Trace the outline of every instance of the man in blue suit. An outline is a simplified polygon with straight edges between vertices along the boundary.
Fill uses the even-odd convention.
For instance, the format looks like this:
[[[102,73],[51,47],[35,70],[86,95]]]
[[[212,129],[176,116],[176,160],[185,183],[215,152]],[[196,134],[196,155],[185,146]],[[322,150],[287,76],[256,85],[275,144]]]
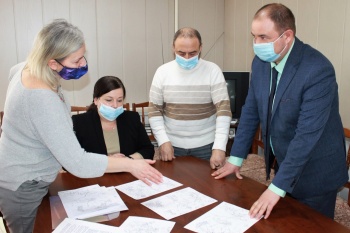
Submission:
[[[253,45],[256,56],[253,60],[250,87],[242,112],[235,141],[231,151],[231,155],[225,165],[212,174],[217,180],[233,173],[242,180],[239,170],[243,160],[247,157],[254,135],[260,123],[264,137],[265,158],[267,177],[269,179],[271,163],[276,157],[277,163],[275,167],[278,171],[268,188],[251,207],[249,216],[259,218],[263,215],[268,218],[273,208],[282,196],[288,195],[309,206],[329,217],[334,218],[335,201],[338,189],[348,180],[348,174],[346,168],[346,156],[343,129],[339,113],[338,90],[334,68],[327,58],[316,50],[295,37],[296,30],[294,15],[288,8],[281,4],[268,4],[259,9],[255,15],[252,24]]]

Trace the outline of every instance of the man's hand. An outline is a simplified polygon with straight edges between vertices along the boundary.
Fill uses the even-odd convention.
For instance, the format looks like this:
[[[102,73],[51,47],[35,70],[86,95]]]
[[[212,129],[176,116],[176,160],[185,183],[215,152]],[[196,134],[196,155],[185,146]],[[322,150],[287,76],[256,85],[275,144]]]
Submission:
[[[250,209],[249,214],[251,218],[253,218],[260,219],[264,214],[266,212],[264,219],[267,219],[269,216],[272,210],[279,200],[280,198],[280,196],[271,191],[272,190],[267,189],[252,206]]]
[[[223,151],[218,149],[214,149],[213,148],[212,153],[210,160],[210,165],[212,169],[217,169],[222,167],[225,163],[226,159],[226,155],[225,151]]]
[[[240,167],[234,165],[228,162],[226,162],[224,166],[220,168],[216,171],[212,173],[212,177],[213,175],[215,179],[220,179],[230,174],[235,173],[236,177],[239,179],[243,179],[243,178],[240,174],[239,169],[240,171]]]
[[[160,155],[160,159],[163,161],[173,161],[171,160],[175,159],[174,153],[174,149],[171,143],[169,142],[165,142],[165,143],[161,145],[159,149]]]

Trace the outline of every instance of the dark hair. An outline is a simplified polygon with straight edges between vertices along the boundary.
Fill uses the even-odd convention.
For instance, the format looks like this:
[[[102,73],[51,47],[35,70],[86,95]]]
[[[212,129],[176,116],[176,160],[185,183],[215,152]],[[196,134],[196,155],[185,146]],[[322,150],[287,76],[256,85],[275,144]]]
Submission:
[[[295,18],[291,10],[282,4],[276,3],[271,3],[273,4],[268,4],[260,8],[256,13],[254,17],[254,19],[256,19],[260,17],[266,16],[273,21],[275,25],[275,29],[281,34],[285,31],[289,29],[291,29],[294,33],[294,35],[296,35],[296,31]]]
[[[185,37],[192,38],[197,38],[199,41],[200,47],[202,44],[201,36],[200,34],[196,29],[188,27],[186,27],[178,30],[175,34],[173,40],[173,45],[175,45],[175,42],[178,37],[182,37],[187,38]]]
[[[94,99],[96,98],[100,98],[103,95],[113,90],[117,89],[122,88],[123,92],[123,99],[125,99],[126,95],[126,91],[124,85],[121,80],[117,77],[113,76],[106,76],[102,77],[95,83],[93,95],[93,101],[91,105],[89,106],[88,111],[93,110],[97,111],[97,107],[94,103]]]

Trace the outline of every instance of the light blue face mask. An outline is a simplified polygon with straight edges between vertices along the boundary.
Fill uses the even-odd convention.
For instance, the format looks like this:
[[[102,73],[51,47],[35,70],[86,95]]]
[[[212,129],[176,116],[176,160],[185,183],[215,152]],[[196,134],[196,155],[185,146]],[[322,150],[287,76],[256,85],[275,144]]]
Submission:
[[[195,56],[191,58],[187,59],[180,56],[176,54],[174,55],[176,55],[176,59],[175,59],[178,64],[182,69],[189,70],[193,69],[198,63],[198,55]]]
[[[120,115],[124,112],[124,110],[123,106],[117,107],[119,108],[114,108],[103,104],[101,103],[99,110],[100,114],[107,120],[109,121],[113,121]]]
[[[253,45],[254,53],[262,60],[268,62],[272,62],[276,61],[287,46],[287,45],[284,47],[282,51],[278,54],[277,55],[274,51],[274,43],[281,38],[284,33],[282,33],[275,41],[267,43],[262,43],[258,44],[254,43],[254,39],[253,41]]]

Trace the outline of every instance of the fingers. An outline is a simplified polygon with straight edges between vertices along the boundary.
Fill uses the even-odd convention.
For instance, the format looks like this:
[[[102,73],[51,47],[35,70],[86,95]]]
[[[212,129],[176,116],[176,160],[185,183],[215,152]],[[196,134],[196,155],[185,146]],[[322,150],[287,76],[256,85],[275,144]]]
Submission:
[[[241,176],[239,171],[236,171],[235,174],[238,179],[243,179],[243,177]]]
[[[139,179],[151,187],[152,183],[158,184],[163,182],[163,175],[157,170],[153,168],[153,170],[146,171],[145,174],[141,175],[141,177]]]
[[[280,196],[276,194],[272,191],[268,189],[260,196],[260,197],[252,206],[249,212],[250,217],[258,219],[260,219],[264,214],[265,212],[265,217],[263,218],[267,219],[271,213],[273,208],[279,200],[280,198]]]
[[[145,160],[148,164],[152,164],[156,163],[156,160],[145,159],[144,162]]]
[[[266,211],[268,207],[267,203],[262,203],[258,201],[256,201],[251,208],[249,212],[250,217],[253,218],[259,219],[264,216],[264,214]],[[265,218],[265,220],[268,216],[266,212]],[[271,210],[270,210],[268,214],[270,214]]]
[[[269,216],[273,208],[270,204],[269,206],[268,204],[266,212],[264,219],[267,219]]]
[[[213,173],[212,172],[212,177],[213,175],[215,179],[220,179],[226,176],[226,175],[231,174],[227,172],[223,169],[225,168],[221,168],[219,169]]]

